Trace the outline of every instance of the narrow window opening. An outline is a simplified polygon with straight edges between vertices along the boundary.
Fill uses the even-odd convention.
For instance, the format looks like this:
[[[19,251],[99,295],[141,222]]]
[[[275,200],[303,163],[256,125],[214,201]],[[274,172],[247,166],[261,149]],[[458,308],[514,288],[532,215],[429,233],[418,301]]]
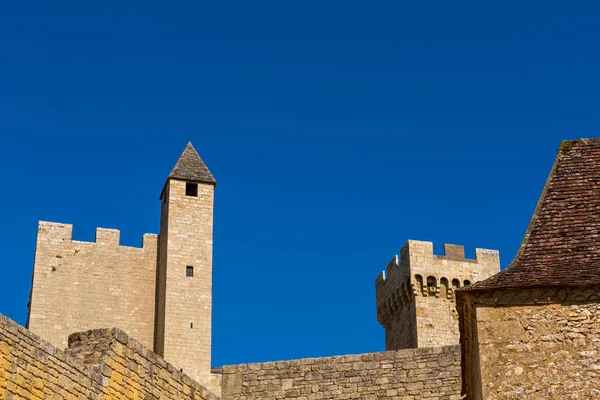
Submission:
[[[186,196],[198,197],[198,184],[192,183],[186,183]]]
[[[190,323],[190,328],[193,329],[193,323]]]
[[[191,266],[187,266],[186,269],[186,277],[193,277],[193,267]]]

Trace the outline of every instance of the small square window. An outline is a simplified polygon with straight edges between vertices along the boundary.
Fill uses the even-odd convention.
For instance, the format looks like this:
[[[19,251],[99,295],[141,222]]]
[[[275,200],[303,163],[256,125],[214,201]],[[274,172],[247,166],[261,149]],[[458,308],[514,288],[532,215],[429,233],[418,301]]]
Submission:
[[[193,277],[193,267],[191,266],[187,266],[186,269],[186,277]]]
[[[192,183],[186,183],[186,196],[190,196],[197,197],[198,195],[198,184]]]

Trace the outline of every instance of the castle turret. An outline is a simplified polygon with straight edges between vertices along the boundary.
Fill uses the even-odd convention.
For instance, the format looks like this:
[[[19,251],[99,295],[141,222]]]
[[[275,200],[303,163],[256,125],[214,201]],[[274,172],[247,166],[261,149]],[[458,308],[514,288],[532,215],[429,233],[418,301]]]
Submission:
[[[433,255],[433,244],[429,242],[410,240],[401,248],[400,261],[396,255],[376,280],[377,319],[385,329],[386,350],[396,350],[406,348],[427,347],[449,345],[455,345],[459,343],[458,315],[456,310],[454,290],[487,278],[500,271],[499,253],[495,250],[476,249],[476,260],[465,258],[463,246],[444,244],[444,256]]]
[[[162,203],[159,242],[155,351],[184,372],[201,383],[210,376],[211,358],[212,264],[214,192],[216,181],[190,142],[189,143],[168,178],[160,197]]]

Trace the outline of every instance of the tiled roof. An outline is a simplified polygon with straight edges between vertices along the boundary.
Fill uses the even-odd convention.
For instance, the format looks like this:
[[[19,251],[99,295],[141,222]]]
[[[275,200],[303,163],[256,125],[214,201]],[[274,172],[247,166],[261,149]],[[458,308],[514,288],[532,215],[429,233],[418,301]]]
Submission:
[[[600,284],[600,138],[562,142],[555,162],[529,226],[517,256],[507,269],[483,281],[474,284],[463,291],[489,290],[493,289],[547,286],[572,286],[594,284]]]
[[[217,184],[215,179],[191,143],[190,141],[170,174],[168,178],[205,183]]]

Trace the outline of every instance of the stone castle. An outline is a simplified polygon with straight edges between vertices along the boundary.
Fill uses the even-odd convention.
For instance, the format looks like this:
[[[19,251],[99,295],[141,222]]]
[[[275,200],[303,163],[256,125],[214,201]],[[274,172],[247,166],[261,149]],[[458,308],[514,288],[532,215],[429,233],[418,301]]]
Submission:
[[[212,238],[215,179],[190,143],[172,170],[161,193],[161,222],[159,235],[145,234],[141,248],[119,246],[119,231],[99,228],[93,243],[72,240],[72,225],[44,222],[39,224],[27,329],[0,315],[0,399],[87,398],[251,400],[256,399],[285,399],[308,400],[331,399],[600,399],[600,139],[584,139],[563,142],[518,254],[509,267],[501,272],[498,251],[477,249],[475,259],[466,259],[463,246],[444,245],[444,256],[433,255],[433,243],[409,240],[375,281],[377,318],[385,330],[386,351],[379,353],[237,365],[211,369]]]

